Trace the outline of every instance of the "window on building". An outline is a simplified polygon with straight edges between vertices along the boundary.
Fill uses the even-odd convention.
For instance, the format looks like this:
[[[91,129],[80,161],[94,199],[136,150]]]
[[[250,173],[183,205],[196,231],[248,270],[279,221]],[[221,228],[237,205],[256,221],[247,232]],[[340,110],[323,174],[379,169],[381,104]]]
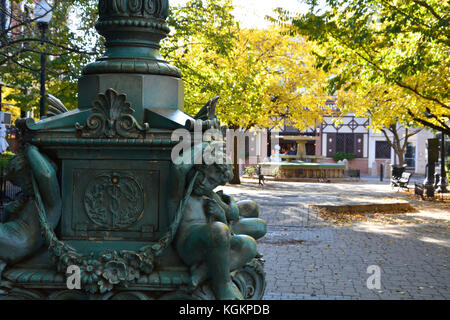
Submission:
[[[308,141],[305,145],[306,155],[310,156],[314,156],[316,151],[316,145],[315,141]]]
[[[336,137],[336,152],[354,153],[354,134],[337,134]]]
[[[407,167],[411,168],[415,168],[415,157],[416,147],[414,143],[407,143],[407,147],[405,155],[405,161],[407,165]]]
[[[337,152],[342,152],[351,153],[355,154],[357,158],[362,158],[364,153],[364,134],[355,133],[341,133],[333,134],[329,133],[327,136],[327,156],[331,157]]]
[[[376,141],[376,147],[375,158],[378,159],[390,159],[391,157],[391,147],[387,141]]]

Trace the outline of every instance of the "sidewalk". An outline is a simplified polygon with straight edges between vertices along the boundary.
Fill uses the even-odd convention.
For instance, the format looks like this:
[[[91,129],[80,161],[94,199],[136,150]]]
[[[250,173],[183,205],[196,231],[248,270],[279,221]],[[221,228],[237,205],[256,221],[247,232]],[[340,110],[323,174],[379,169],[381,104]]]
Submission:
[[[227,186],[222,188],[225,192],[234,195],[238,200],[253,199],[260,205],[261,217],[268,222],[268,234],[259,241],[259,250],[264,254],[267,285],[265,299],[286,299],[290,300],[311,299],[450,299],[450,273],[449,269],[450,241],[450,216],[448,204],[421,203],[409,199],[407,195],[391,190],[388,181],[382,182],[363,178],[363,183],[325,183],[268,182],[266,186],[260,187],[252,180],[243,179],[243,184],[239,186]],[[362,220],[339,226],[335,223],[325,220],[315,211],[310,209],[308,205],[331,201],[337,202],[360,198],[384,198],[408,199],[418,210],[413,213],[380,216],[372,215]],[[367,273],[368,266],[379,266],[381,273],[381,289],[368,289],[366,282],[371,274]]]

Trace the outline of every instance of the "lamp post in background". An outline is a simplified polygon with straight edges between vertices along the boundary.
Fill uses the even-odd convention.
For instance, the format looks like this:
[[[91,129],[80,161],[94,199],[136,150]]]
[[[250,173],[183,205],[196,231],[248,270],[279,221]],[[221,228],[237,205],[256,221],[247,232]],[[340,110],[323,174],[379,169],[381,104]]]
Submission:
[[[446,177],[446,170],[445,166],[446,160],[445,136],[445,134],[442,130],[441,135],[441,144],[440,148],[441,162],[441,175],[436,192],[441,193],[448,193],[448,192],[447,188],[448,184]]]
[[[34,16],[38,25],[38,27],[41,32],[41,43],[43,47],[46,40],[46,32],[48,28],[49,23],[52,17],[52,9],[48,3],[44,0],[40,0],[35,6],[34,11]],[[40,118],[42,119],[45,115],[45,85],[46,63],[46,54],[44,49],[41,54],[41,62],[40,85]]]

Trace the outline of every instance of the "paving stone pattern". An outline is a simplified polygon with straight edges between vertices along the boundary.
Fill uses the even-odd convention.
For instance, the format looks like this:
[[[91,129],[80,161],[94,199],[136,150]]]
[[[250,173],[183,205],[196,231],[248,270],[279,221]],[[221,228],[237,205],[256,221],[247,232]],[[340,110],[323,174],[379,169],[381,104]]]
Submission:
[[[268,234],[259,241],[259,251],[264,254],[267,285],[266,293],[264,299],[275,300],[307,300],[390,299],[450,299],[450,273],[449,269],[450,237],[448,214],[447,219],[440,222],[391,226],[361,222],[343,228],[321,220],[315,211],[308,208],[310,204],[322,203],[327,201],[337,203],[359,198],[395,196],[395,192],[385,183],[370,182],[333,184],[280,182],[271,182],[264,187],[260,187],[248,181],[240,186],[227,186],[222,188],[226,193],[234,195],[238,200],[251,199],[257,201],[260,206],[261,217],[268,222]],[[367,268],[372,265],[379,266],[381,273],[381,289],[368,289],[367,280],[372,274],[367,273]]]

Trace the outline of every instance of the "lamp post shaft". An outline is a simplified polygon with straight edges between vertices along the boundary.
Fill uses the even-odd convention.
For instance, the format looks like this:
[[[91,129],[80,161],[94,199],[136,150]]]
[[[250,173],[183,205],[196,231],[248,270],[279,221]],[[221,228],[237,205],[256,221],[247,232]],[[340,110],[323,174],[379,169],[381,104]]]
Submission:
[[[445,138],[445,134],[442,130],[441,135],[441,153],[440,151],[441,157],[441,175],[440,180],[438,186],[437,192],[442,193],[446,193],[448,192],[447,188],[448,184],[446,177],[445,159],[446,157]]]
[[[40,65],[41,63],[40,84],[40,118],[42,119],[45,115],[45,105],[46,101],[45,97],[46,93],[45,83],[46,71],[46,54],[44,49],[41,54],[41,58]],[[48,25],[45,23],[39,23],[39,27],[41,31],[41,44],[44,45],[46,40],[46,33]]]

